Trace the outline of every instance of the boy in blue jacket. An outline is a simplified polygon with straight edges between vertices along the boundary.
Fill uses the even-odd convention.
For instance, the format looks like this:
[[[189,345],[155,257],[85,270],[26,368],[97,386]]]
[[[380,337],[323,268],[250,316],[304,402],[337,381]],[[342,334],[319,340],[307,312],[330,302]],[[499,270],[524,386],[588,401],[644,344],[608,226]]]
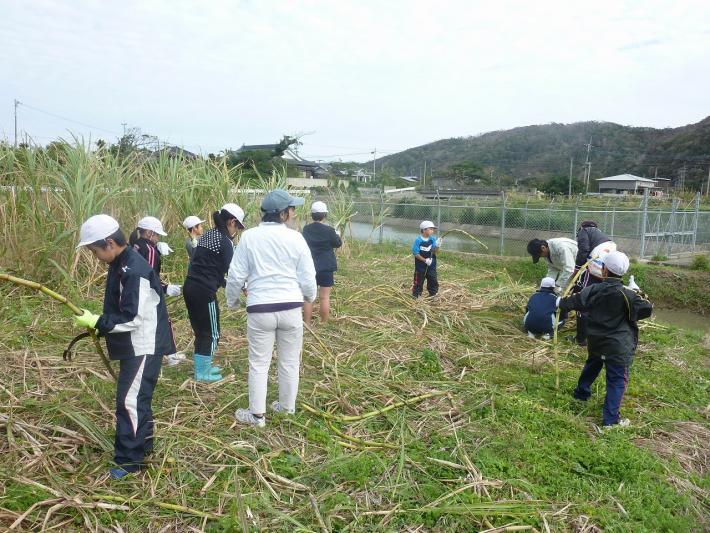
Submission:
[[[433,234],[437,228],[432,221],[425,220],[420,223],[420,235],[416,238],[412,247],[412,251],[415,261],[415,268],[412,291],[413,298],[417,298],[422,295],[424,282],[426,279],[429,296],[432,297],[436,295],[439,287],[437,273],[437,260],[436,256],[441,244],[441,239],[437,239]]]
[[[534,337],[538,334],[543,335],[543,340],[548,340],[554,333],[557,307],[556,303],[557,297],[555,293],[555,279],[551,277],[546,277],[542,279],[539,290],[534,293],[530,298],[526,307],[526,311],[523,322],[529,337]],[[562,327],[566,318],[566,313],[562,313],[560,317],[560,321],[557,327]]]
[[[75,323],[79,326],[96,329],[105,339],[110,360],[119,360],[120,367],[116,397],[116,432],[114,444],[114,457],[117,467],[109,469],[111,478],[119,479],[138,470],[143,465],[144,457],[153,450],[153,419],[151,403],[163,356],[175,352],[162,289],[159,278],[151,266],[133,248],[129,247],[117,221],[108,215],[94,215],[81,226],[79,247],[86,246],[99,261],[109,264],[102,315],[96,315],[87,310],[80,316],[75,317]]]

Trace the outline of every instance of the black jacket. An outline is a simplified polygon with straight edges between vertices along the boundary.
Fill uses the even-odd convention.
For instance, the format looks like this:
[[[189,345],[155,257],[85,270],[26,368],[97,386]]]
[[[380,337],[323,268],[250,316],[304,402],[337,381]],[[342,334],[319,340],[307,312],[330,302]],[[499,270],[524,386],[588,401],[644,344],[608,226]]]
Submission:
[[[148,263],[160,279],[161,267],[161,253],[157,248],[150,240],[140,237],[133,246],[133,247]],[[161,281],[161,286],[165,294],[168,285]]]
[[[589,258],[589,256],[594,248],[603,243],[611,241],[609,237],[596,227],[583,227],[578,232],[576,238],[578,247],[578,251],[575,262],[577,267],[580,267],[586,263]]]
[[[135,356],[148,355],[163,355],[174,353],[175,349],[171,333],[162,289],[158,276],[150,266],[130,245],[109,265],[104,298],[103,312],[96,325],[100,335],[105,336],[108,351],[110,359],[127,359]]]
[[[562,311],[583,311],[588,313],[588,352],[590,356],[600,357],[612,364],[630,366],[638,341],[638,332],[637,321],[651,316],[653,307],[651,303],[635,292],[624,287],[620,278],[606,278],[603,282],[588,286],[580,292],[569,297],[561,299],[559,305]]]
[[[208,294],[214,295],[220,287],[224,287],[226,283],[225,276],[228,271],[234,252],[234,246],[232,240],[217,229],[213,228],[204,233],[199,239],[191,262],[185,282],[185,286],[193,285],[202,289]]]
[[[316,272],[333,272],[337,270],[337,264],[334,249],[341,247],[342,241],[340,237],[332,227],[320,222],[314,222],[303,227],[303,236],[309,247],[313,259]]]

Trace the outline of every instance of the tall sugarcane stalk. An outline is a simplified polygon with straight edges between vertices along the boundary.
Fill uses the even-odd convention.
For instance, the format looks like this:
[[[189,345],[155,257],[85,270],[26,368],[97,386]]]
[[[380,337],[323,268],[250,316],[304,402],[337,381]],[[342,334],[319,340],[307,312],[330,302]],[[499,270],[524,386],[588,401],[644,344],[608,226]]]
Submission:
[[[0,273],[0,280],[9,282],[39,291],[56,300],[69,308],[73,314],[79,316],[83,314],[83,310],[74,304],[64,296],[39,283],[10,275],[8,274]],[[111,365],[102,348],[94,328],[87,328],[94,344],[95,349],[112,377],[117,381],[117,377]]]

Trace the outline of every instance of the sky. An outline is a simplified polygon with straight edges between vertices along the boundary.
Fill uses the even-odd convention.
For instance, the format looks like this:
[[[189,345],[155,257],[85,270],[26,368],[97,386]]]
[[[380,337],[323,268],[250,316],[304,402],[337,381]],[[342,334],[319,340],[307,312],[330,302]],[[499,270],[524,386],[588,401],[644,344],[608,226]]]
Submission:
[[[444,138],[466,136],[525,125],[596,120],[638,126],[675,127],[703,120],[710,112],[710,1],[582,1],[382,1],[356,0],[232,1],[128,0],[107,3],[99,0],[0,0],[0,138],[14,141],[13,100],[18,99],[18,130],[40,144],[74,135],[89,140],[117,140],[126,125],[203,155],[247,144],[276,143],[284,134],[301,136],[300,156],[315,160],[370,160],[376,148],[378,157]]]

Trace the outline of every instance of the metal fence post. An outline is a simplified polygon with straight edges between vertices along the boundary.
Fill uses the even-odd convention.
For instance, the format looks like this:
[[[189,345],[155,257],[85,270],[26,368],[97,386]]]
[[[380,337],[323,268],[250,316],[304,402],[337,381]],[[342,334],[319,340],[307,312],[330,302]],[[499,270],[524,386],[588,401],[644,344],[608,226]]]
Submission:
[[[380,217],[379,238],[379,244],[383,243],[384,218],[384,185],[381,193],[380,200]]]
[[[614,239],[615,220],[616,210],[616,205],[614,205],[612,209],[611,221],[610,228],[610,237],[613,242]]]
[[[501,219],[501,224],[500,247],[500,256],[504,255],[504,248],[505,230],[506,208],[506,198],[504,190],[502,193]]]
[[[441,229],[441,196],[440,198],[438,187],[437,190],[437,196],[436,194],[437,202],[437,228]]]
[[[551,228],[551,219],[552,205],[554,201],[554,197],[553,197],[550,202],[549,206],[548,207],[548,233],[550,232]]]
[[[676,221],[677,215],[677,198],[672,198],[672,205],[670,219],[669,223],[670,237],[668,241],[668,256],[670,257],[673,252],[673,247],[676,239],[677,225]]]
[[[578,214],[580,197],[578,196],[575,204],[574,219],[574,224],[572,232],[573,238],[576,239],[578,224]]]
[[[528,197],[525,204],[524,216],[524,220],[523,229],[527,230],[528,210],[528,206],[530,199],[529,197]]]
[[[696,248],[697,235],[699,222],[700,194],[701,193],[696,193],[694,215],[694,220],[692,238],[692,251],[695,252]]]
[[[639,256],[643,260],[645,253],[645,244],[647,216],[648,192],[648,188],[645,188],[644,191],[642,203],[641,217],[642,217],[641,223],[640,236],[641,239]]]

